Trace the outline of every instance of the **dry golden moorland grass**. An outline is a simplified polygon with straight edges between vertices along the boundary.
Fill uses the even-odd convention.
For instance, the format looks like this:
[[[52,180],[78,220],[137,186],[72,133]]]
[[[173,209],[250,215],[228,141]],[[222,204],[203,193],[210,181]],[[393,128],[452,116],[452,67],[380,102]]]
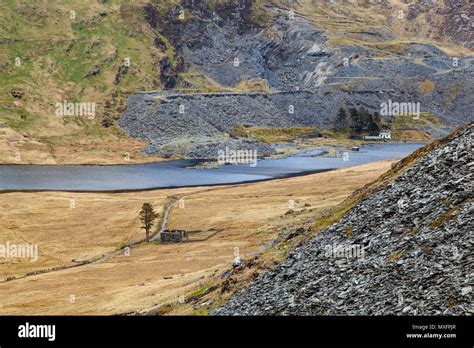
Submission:
[[[217,234],[202,242],[161,245],[152,243],[132,248],[128,256],[123,253],[112,256],[101,262],[0,283],[0,315],[21,315],[112,314],[148,311],[163,305],[176,303],[182,297],[188,298],[201,289],[218,282],[222,272],[230,268],[236,247],[244,258],[263,251],[264,243],[274,240],[283,229],[296,227],[306,220],[312,221],[322,211],[337,205],[353,192],[374,180],[390,168],[392,160],[374,163],[317,174],[257,183],[226,186],[174,189],[129,193],[72,193],[62,192],[6,193],[0,194],[0,240],[19,243],[24,242],[38,244],[40,259],[33,263],[28,261],[2,262],[0,266],[1,279],[11,275],[20,275],[30,271],[71,263],[72,258],[87,258],[113,250],[126,240],[140,240],[145,236],[139,225],[138,212],[143,202],[150,202],[161,212],[164,203],[172,196],[184,197],[184,209],[175,204],[170,214],[169,228],[195,230],[222,229]],[[294,211],[304,211],[298,215],[286,215],[289,199],[295,202]],[[199,314],[189,305],[176,314]],[[69,199],[76,199],[75,209],[69,208]]]

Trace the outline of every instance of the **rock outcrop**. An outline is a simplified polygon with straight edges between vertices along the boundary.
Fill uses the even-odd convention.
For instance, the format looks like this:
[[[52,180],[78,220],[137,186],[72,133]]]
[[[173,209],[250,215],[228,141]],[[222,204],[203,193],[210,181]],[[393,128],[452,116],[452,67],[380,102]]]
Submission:
[[[460,0],[446,0],[438,2],[433,0],[418,0],[409,6],[408,20],[416,20],[419,16],[424,15],[431,27],[430,33],[435,39],[446,36],[455,42],[467,48],[474,49],[474,24],[472,19],[474,12],[474,5],[472,2]]]
[[[286,260],[273,270],[258,277],[254,283],[231,298],[228,303],[212,313],[218,315],[471,315],[474,311],[472,297],[472,289],[474,278],[473,245],[472,234],[474,230],[473,179],[474,158],[473,149],[474,123],[470,124],[439,142],[430,152],[422,148],[412,155],[421,157],[400,176],[377,189],[353,208],[346,216],[307,243],[291,252]]]

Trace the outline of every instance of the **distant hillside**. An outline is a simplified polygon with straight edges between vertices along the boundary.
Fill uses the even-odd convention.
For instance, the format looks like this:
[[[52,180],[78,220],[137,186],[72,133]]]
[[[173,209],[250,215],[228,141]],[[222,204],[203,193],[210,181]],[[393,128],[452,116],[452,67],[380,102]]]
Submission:
[[[334,41],[343,41],[374,48],[379,44],[389,50],[404,43],[416,42],[423,43],[430,42],[452,52],[463,51],[462,47],[472,50],[474,46],[474,34],[472,30],[472,14],[474,10],[474,4],[461,0],[402,0],[358,1],[324,1],[304,0],[299,2],[295,7],[298,11],[312,19],[316,25],[329,34]]]
[[[236,137],[225,138],[239,124],[257,128],[315,127],[330,128],[339,107],[366,107],[370,112],[379,111],[382,103],[413,103],[418,105],[421,113],[438,119],[444,124],[452,127],[472,119],[472,57],[460,56],[471,51],[445,38],[436,43],[427,36],[414,30],[399,31],[401,22],[392,28],[395,20],[392,15],[398,6],[381,5],[366,6],[342,1],[335,4],[302,2],[291,7],[277,1],[265,4],[243,0],[239,2],[217,4],[213,6],[202,3],[192,6],[183,4],[186,16],[180,20],[178,11],[163,13],[153,6],[146,7],[149,24],[169,40],[184,63],[172,91],[137,94],[129,98],[129,107],[118,123],[128,134],[149,143],[146,153],[156,153],[162,156],[215,157],[216,147],[255,148],[264,156],[271,150],[263,144]],[[416,127],[396,129],[395,137],[404,140],[429,140],[446,134],[422,117],[422,121],[414,123]],[[256,93],[239,87],[253,86],[252,81],[266,81],[267,88]],[[394,115],[386,115],[387,121]],[[398,11],[405,11],[405,5]],[[367,33],[360,31],[366,27]]]
[[[316,235],[312,240],[290,253],[287,259],[273,270],[258,277],[252,285],[237,294],[224,306],[213,313],[220,315],[442,315],[472,315],[472,233],[474,228],[472,180],[474,122],[472,122],[447,137],[423,148],[403,160],[394,169],[399,171],[403,169],[403,174],[375,189],[373,193],[364,198],[339,221]]]
[[[341,102],[374,108],[388,98],[408,99],[421,102],[424,111],[432,113],[446,124],[455,125],[472,118],[469,97],[473,95],[472,75],[472,37],[470,7],[461,1],[449,0],[430,2],[385,0],[373,5],[365,1],[301,1],[290,4],[286,1],[241,0],[235,1],[208,0],[122,1],[118,0],[56,1],[39,2],[6,0],[0,6],[0,163],[122,163],[125,153],[133,161],[147,161],[139,152],[149,144],[148,153],[167,153],[176,146],[151,137],[130,138],[116,123],[128,106],[128,97],[139,91],[169,91],[190,94],[206,92],[265,92],[312,89],[319,93],[312,102],[318,114],[305,120],[332,118],[333,107]],[[63,102],[95,103],[95,116],[91,119],[75,116],[56,116],[56,104]],[[189,129],[183,129],[180,135],[202,145],[207,139],[193,139]],[[211,147],[221,140],[210,139]],[[134,136],[128,125],[121,125]],[[288,109],[288,104],[273,106]],[[310,113],[309,106],[304,106],[306,115]],[[269,111],[255,109],[256,114]],[[184,155],[173,150],[171,154]]]

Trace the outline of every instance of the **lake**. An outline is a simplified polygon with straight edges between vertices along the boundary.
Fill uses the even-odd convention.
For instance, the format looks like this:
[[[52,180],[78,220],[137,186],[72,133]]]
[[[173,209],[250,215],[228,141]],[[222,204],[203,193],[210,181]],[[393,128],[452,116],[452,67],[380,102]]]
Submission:
[[[182,160],[142,164],[112,165],[107,166],[87,165],[0,165],[0,191],[58,190],[65,191],[122,191],[158,188],[168,188],[241,183],[288,177],[359,165],[382,160],[405,157],[423,145],[419,144],[378,144],[362,146],[359,152],[348,151],[348,158],[333,158],[320,156],[312,157],[322,152],[313,152],[303,153],[279,159],[263,159],[258,161],[256,166],[251,166],[247,164],[233,165],[223,165],[215,169],[208,169],[186,168],[201,163],[197,160]]]

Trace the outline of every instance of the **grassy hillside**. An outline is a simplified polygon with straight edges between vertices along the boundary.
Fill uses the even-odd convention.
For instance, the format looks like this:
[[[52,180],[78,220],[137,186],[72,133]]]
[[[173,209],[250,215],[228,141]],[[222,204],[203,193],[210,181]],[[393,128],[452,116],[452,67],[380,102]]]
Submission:
[[[127,107],[127,96],[141,90],[162,90],[169,70],[176,74],[176,88],[185,92],[252,91],[268,92],[269,88],[264,80],[244,81],[233,87],[225,87],[208,77],[189,69],[180,69],[181,62],[169,40],[149,24],[150,20],[166,24],[162,19],[182,5],[182,0],[83,0],[39,1],[5,0],[0,3],[0,118],[0,163],[121,163],[126,159],[139,162],[157,159],[140,155],[140,151],[146,144],[128,137],[115,125],[115,121]],[[304,16],[328,33],[334,45],[355,44],[369,48],[381,55],[399,54],[407,42],[432,40],[432,34],[419,29],[415,24],[427,22],[424,14],[401,25],[395,25],[394,11],[399,8],[408,11],[410,4],[391,0],[385,5],[361,1],[337,1],[336,5],[326,2],[304,0],[291,5],[297,14]],[[64,102],[95,103],[95,116],[91,119],[75,116],[56,116],[56,103]],[[240,0],[251,5],[251,21],[260,25],[268,20],[267,5],[290,8],[287,1]],[[461,54],[470,52],[457,45],[448,37],[443,37],[436,42],[445,50]],[[224,15],[230,15],[224,6],[231,0],[205,0],[210,9],[220,8]],[[390,40],[366,33],[373,31],[391,32],[395,35]],[[158,18],[147,19],[146,6],[154,6]],[[433,87],[428,82],[420,86],[427,94]],[[194,15],[185,8],[183,20],[189,20]]]
[[[440,121],[437,117],[429,113],[420,113],[420,118],[418,119],[408,116],[402,115],[394,116],[390,124],[390,128],[392,132],[393,139],[400,141],[430,141],[440,137],[442,135],[446,135],[448,131],[446,127]]]
[[[35,152],[43,152],[43,160],[49,162],[76,162],[79,155],[67,154],[75,149],[88,153],[80,162],[87,162],[114,157],[118,160],[125,151],[136,154],[136,150],[144,145],[127,138],[112,122],[126,107],[126,96],[138,90],[160,88],[159,63],[165,53],[153,47],[153,35],[143,21],[143,5],[138,2],[108,1],[101,3],[94,1],[31,2],[8,0],[2,2],[0,20],[0,39],[2,43],[0,54],[0,80],[0,123],[7,127],[0,141],[0,157],[2,162],[9,161],[17,150],[22,154],[22,161],[36,162]],[[78,116],[56,117],[56,103],[65,101],[96,103],[96,114],[93,120]]]
[[[0,130],[0,163],[121,163],[126,158],[132,161],[149,161],[157,158],[142,157],[139,152],[146,144],[128,137],[116,126],[114,122],[126,108],[127,96],[141,90],[163,90],[163,62],[168,61],[171,69],[175,69],[179,63],[174,49],[167,38],[152,29],[146,19],[145,7],[152,3],[161,17],[180,6],[180,0],[152,1],[89,0],[81,1],[64,0],[60,1],[34,2],[19,0],[4,0],[0,5]],[[56,103],[69,102],[95,103],[95,117],[91,119],[75,116],[56,117]],[[224,91],[223,87],[207,77],[190,72],[182,74],[179,79],[186,85],[191,85],[190,92]],[[268,87],[261,81],[245,81],[231,90],[242,91],[255,90],[268,92]],[[218,0],[207,0],[207,4],[212,8],[227,2]],[[184,10],[185,20],[191,16],[188,10]],[[256,21],[261,12],[255,11]]]

